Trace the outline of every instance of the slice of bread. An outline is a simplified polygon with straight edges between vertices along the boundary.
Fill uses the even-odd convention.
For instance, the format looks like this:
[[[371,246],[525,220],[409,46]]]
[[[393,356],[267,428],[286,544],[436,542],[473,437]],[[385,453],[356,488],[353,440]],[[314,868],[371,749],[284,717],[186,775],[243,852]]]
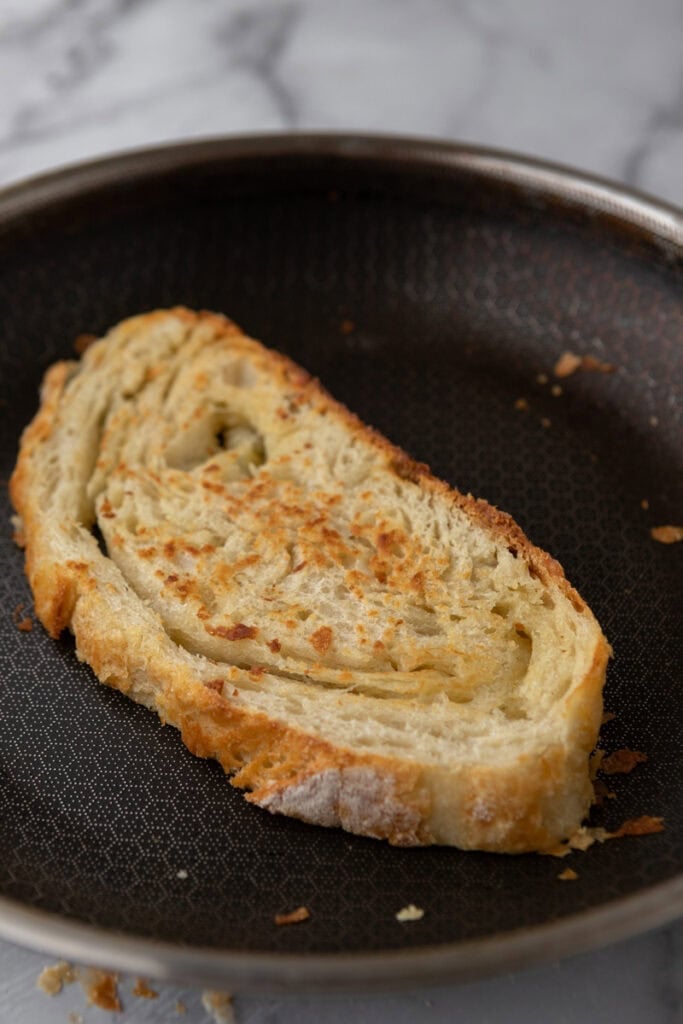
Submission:
[[[69,627],[75,634],[78,656],[91,665],[99,679],[158,712],[163,721],[177,726],[192,753],[217,759],[251,801],[269,810],[405,845],[440,843],[504,853],[548,849],[579,827],[593,797],[587,761],[598,736],[608,646],[594,617],[551,557],[532,545],[508,515],[450,488],[339,405],[297,365],[245,336],[223,317],[175,308],[129,319],[89,347],[79,362],[59,362],[45,375],[40,412],[25,432],[10,489],[26,544],[26,565],[38,616],[52,637]]]

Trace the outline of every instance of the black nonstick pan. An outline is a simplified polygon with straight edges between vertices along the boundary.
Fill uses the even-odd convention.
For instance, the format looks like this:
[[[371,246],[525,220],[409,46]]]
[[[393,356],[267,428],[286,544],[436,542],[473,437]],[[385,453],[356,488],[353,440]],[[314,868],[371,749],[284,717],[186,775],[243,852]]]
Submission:
[[[683,910],[682,662],[683,544],[656,541],[651,528],[683,524],[683,218],[676,210],[570,172],[506,155],[426,142],[328,136],[276,137],[207,142],[133,154],[57,173],[6,191],[0,197],[0,409],[2,464],[0,555],[0,935],[56,954],[160,977],[245,989],[372,987],[467,978],[577,951],[668,921]],[[19,629],[32,612],[21,553],[13,542],[7,488],[21,429],[35,412],[41,373],[56,358],[71,356],[77,335],[100,332],[130,314],[176,303],[226,312],[252,334],[302,363],[354,411],[448,481],[511,512],[534,542],[550,551],[594,610],[614,648],[605,705],[616,716],[602,728],[601,747],[644,751],[649,759],[630,774],[608,778],[613,797],[594,810],[592,821],[611,830],[641,815],[664,817],[664,832],[606,842],[563,860],[537,855],[510,857],[437,848],[407,850],[277,817],[247,804],[214,764],[195,759],[155,716],[97,683],[66,637],[55,643],[38,627]],[[552,371],[565,350],[608,365],[557,378]],[[273,917],[304,904],[311,914],[304,923],[277,928]],[[400,923],[394,915],[409,903],[424,909],[422,920]],[[568,865],[579,875],[573,882],[557,879]]]

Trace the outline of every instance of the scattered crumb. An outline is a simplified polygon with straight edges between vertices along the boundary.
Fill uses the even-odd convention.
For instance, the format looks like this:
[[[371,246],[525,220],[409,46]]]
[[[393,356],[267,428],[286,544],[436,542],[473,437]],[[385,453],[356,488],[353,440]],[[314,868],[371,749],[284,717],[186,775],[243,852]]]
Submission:
[[[349,319],[345,319],[341,321],[340,328],[340,332],[345,335],[351,334],[355,329],[355,325],[353,321]]]
[[[557,876],[559,880],[577,880],[578,876],[577,872],[569,867],[565,869]]]
[[[78,355],[82,355],[90,345],[97,340],[97,336],[90,333],[80,333],[75,339],[73,343],[73,348]]]
[[[151,999],[156,999],[158,996],[158,992],[151,988],[146,980],[142,977],[138,977],[132,990],[132,994],[138,998]]]
[[[584,355],[581,359],[581,370],[604,373],[613,373],[616,369],[616,365],[602,361],[589,354],[590,355]]]
[[[13,621],[18,630],[25,632],[30,632],[33,628],[33,621],[29,615],[24,615],[25,604],[20,603],[13,609]]]
[[[551,393],[554,397],[558,397],[562,395],[563,389],[561,385],[555,384],[550,389]]]
[[[178,999],[175,1004],[175,1010],[178,1015],[186,1014],[187,1010],[185,1003]]]
[[[664,544],[671,544],[683,540],[683,526],[667,525],[654,527],[650,531],[651,536],[654,540]]]
[[[70,1012],[68,1019],[68,1024],[83,1024],[83,1016],[75,1012]]]
[[[582,826],[567,840],[558,844],[556,847],[544,852],[549,855],[561,858],[565,857],[574,850],[584,851],[590,848],[596,841],[603,842],[613,834],[607,832],[604,828],[598,827],[593,828]]]
[[[591,354],[580,356],[570,351],[565,351],[559,358],[556,363],[553,371],[555,376],[561,378],[567,377],[579,370],[607,373],[613,373],[616,368],[613,364],[601,361]]]
[[[611,721],[616,719],[616,713],[607,711],[603,713],[601,721],[601,725],[604,725]]]
[[[640,503],[640,507],[645,511],[649,510],[649,503],[648,499],[642,499]]]
[[[653,415],[649,417],[649,424],[654,428],[656,428],[659,424],[659,420],[657,416]]]
[[[288,913],[276,914],[274,919],[276,926],[287,925],[304,921],[310,917],[310,912],[305,906],[301,906]]]
[[[177,878],[182,880],[187,879],[188,875],[188,873],[185,869],[181,869],[177,871],[176,876]]]
[[[550,418],[546,417],[541,417],[541,420],[540,420],[542,427],[546,429],[550,428],[552,422]]]
[[[395,916],[398,922],[407,922],[416,921],[422,919],[424,915],[424,910],[412,904],[410,904],[398,911]]]
[[[45,967],[41,972],[36,981],[36,986],[43,991],[46,995],[53,996],[61,992],[63,986],[74,982],[76,978],[75,972],[72,966],[66,961],[60,961],[53,965]]]
[[[118,978],[115,974],[95,969],[89,968],[77,972],[78,979],[88,1000],[89,1004],[92,1004],[103,1010],[121,1012],[121,1005],[118,995]]]
[[[226,992],[206,990],[201,995],[202,1004],[207,1013],[211,1014],[216,1024],[234,1024],[235,1019],[232,1001],[232,996]]]
[[[616,832],[610,836],[616,838],[624,836],[637,836],[658,833],[664,831],[664,818],[656,816],[643,815],[635,819],[631,819],[624,822]]]
[[[565,351],[559,358],[556,363],[553,371],[555,376],[561,378],[567,377],[576,371],[581,364],[581,358],[570,351]]]
[[[523,411],[525,412],[529,410],[529,404],[527,398],[519,397],[514,403],[514,408],[518,411]]]
[[[583,852],[588,849],[596,842],[603,842],[610,837],[610,833],[605,829],[601,827],[585,827],[579,829],[575,835],[571,837],[569,841],[572,848]]]
[[[619,749],[603,759],[600,768],[602,772],[609,775],[614,774],[628,774],[640,763],[646,762],[649,759],[645,753],[624,748],[625,749]]]
[[[540,385],[546,385],[549,379],[546,373],[539,373],[536,377],[536,382]]]
[[[596,842],[602,843],[608,840],[631,836],[639,836],[657,833],[664,831],[664,818],[644,815],[638,818],[627,820],[614,832],[610,832],[601,827],[580,827],[575,834],[566,841],[549,850],[544,852],[549,855],[562,858],[575,850],[586,851]]]

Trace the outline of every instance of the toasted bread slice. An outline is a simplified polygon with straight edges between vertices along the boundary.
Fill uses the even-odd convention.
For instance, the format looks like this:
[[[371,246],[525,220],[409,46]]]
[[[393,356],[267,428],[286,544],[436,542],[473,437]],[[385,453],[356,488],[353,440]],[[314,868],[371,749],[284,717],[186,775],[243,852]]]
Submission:
[[[78,656],[91,665],[100,680],[153,709],[178,728],[192,753],[217,759],[252,802],[273,811],[405,845],[439,843],[513,853],[550,848],[578,827],[592,800],[588,761],[598,735],[608,646],[596,621],[553,559],[532,545],[508,515],[448,487],[337,403],[298,366],[249,338],[223,317],[174,308],[127,320],[89,348],[79,362],[58,362],[46,374],[39,413],[25,432],[10,489],[26,542],[26,565],[38,616],[52,637],[69,627],[75,634]]]

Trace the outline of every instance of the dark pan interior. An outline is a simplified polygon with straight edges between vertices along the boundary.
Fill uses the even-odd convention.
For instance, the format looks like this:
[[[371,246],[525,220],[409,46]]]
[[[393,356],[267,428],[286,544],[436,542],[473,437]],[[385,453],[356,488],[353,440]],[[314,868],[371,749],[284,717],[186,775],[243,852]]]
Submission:
[[[673,878],[683,865],[681,630],[683,544],[663,546],[650,538],[650,526],[680,522],[683,515],[683,441],[680,391],[683,374],[683,272],[679,255],[653,243],[646,232],[468,170],[397,159],[344,159],[312,153],[231,156],[138,171],[12,214],[11,202],[0,225],[0,438],[2,457],[0,564],[0,894],[68,918],[158,939],[236,951],[355,952],[450,944],[566,918]],[[592,819],[611,828],[642,813],[665,817],[664,833],[606,843],[563,861],[541,856],[506,857],[441,849],[407,850],[269,815],[245,803],[214,764],[197,760],[148,712],[96,683],[67,638],[55,644],[38,628],[22,633],[12,613],[21,601],[31,608],[20,552],[11,541],[7,487],[20,432],[35,410],[41,373],[55,359],[73,355],[73,339],[82,332],[99,332],[131,313],[179,303],[226,312],[253,335],[293,356],[357,413],[457,487],[483,497],[513,514],[533,540],[556,556],[598,617],[614,648],[605,704],[617,717],[603,728],[602,747],[644,750],[650,759],[632,774],[609,780],[616,795]],[[576,373],[551,394],[553,364],[564,349],[595,355],[617,366],[613,374]],[[306,924],[277,929],[272,916],[304,903],[312,915]],[[422,921],[399,925],[394,913],[411,902],[425,909]],[[580,876],[569,884],[556,877],[569,864]]]

